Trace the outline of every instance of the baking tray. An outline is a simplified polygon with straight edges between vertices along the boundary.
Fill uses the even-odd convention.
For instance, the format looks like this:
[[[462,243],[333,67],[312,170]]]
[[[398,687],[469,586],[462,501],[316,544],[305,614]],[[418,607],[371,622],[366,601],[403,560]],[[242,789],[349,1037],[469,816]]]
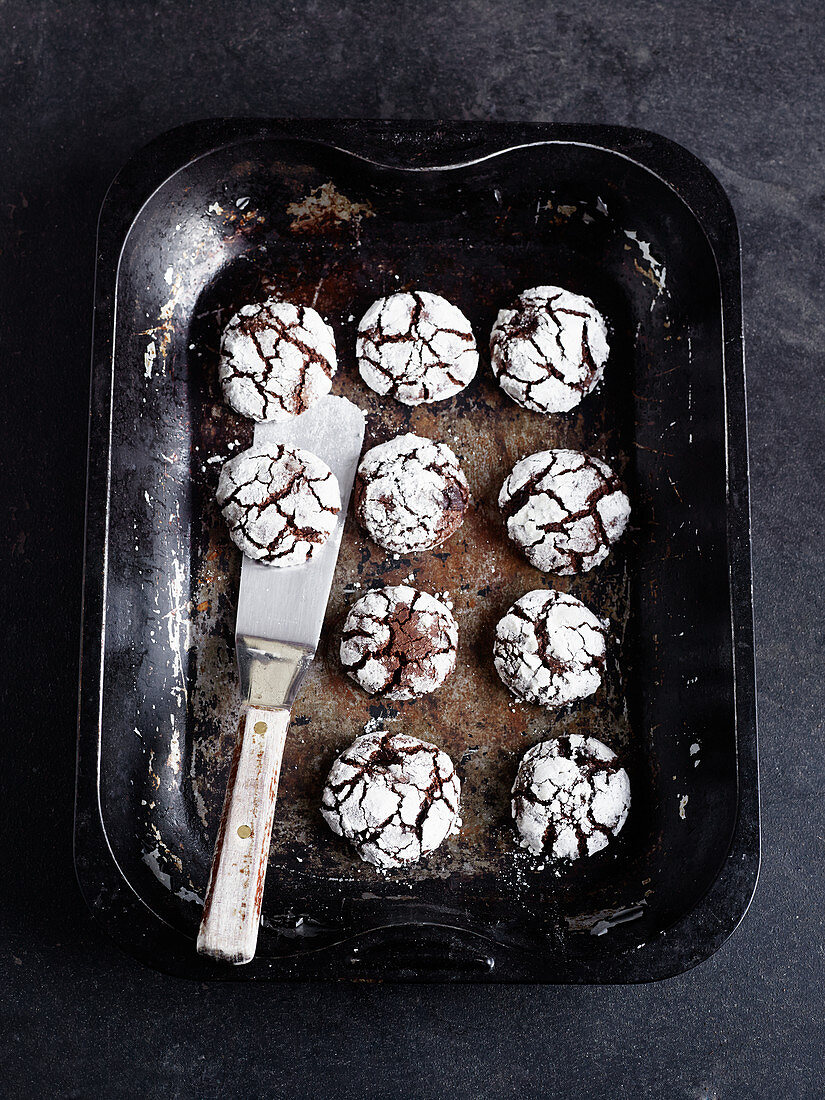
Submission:
[[[555,982],[644,982],[684,971],[714,952],[742,918],[756,885],[759,861],[758,783],[750,575],[747,449],[738,238],[733,213],[721,186],[695,157],[660,136],[630,129],[586,126],[219,120],[189,125],[158,138],[125,166],[106,196],[99,225],[92,374],[75,856],[80,886],[95,916],[118,944],[154,967],[199,979],[333,978]],[[340,364],[334,387],[368,411],[367,446],[406,429],[443,439],[456,450],[469,476],[474,501],[462,531],[434,553],[395,558],[370,543],[348,522],[318,659],[295,709],[283,766],[258,955],[251,965],[235,969],[197,956],[193,946],[239,711],[233,650],[233,615],[240,561],[212,501],[220,462],[251,441],[251,427],[220,401],[216,365],[220,328],[234,309],[266,289],[317,307],[335,326]],[[427,861],[402,873],[378,874],[329,832],[317,811],[322,781],[336,753],[362,730],[380,725],[433,739],[451,753],[462,777],[464,828]],[[603,566],[580,578],[553,579],[532,569],[507,541],[496,505],[497,490],[513,461],[532,450],[555,445],[583,447],[616,463],[633,499],[632,529]],[[514,843],[507,796],[522,751],[546,735],[592,731],[618,751],[631,776],[633,803],[626,827],[604,853],[564,868],[540,865]],[[526,286],[557,283],[591,296],[609,319],[612,350],[604,383],[571,414],[542,418],[509,402],[492,379],[485,343],[497,311]],[[338,668],[335,635],[348,605],[365,587],[408,579],[426,590],[450,593],[461,630],[459,669],[438,693],[418,702],[387,707],[359,691]],[[356,323],[375,296],[415,286],[439,292],[461,307],[474,325],[483,361],[472,386],[450,401],[412,410],[382,401],[358,379],[354,353]],[[573,592],[612,623],[608,675],[599,693],[575,708],[554,715],[513,701],[492,671],[490,644],[494,622],[521,593],[545,585]]]

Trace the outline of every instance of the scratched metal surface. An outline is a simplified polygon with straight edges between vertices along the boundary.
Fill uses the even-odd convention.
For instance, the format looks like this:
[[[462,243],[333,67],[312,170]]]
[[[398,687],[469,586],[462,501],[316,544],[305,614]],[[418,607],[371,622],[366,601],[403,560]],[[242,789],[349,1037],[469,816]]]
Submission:
[[[389,925],[416,928],[436,924],[473,934],[472,961],[495,978],[497,944],[545,961],[535,973],[565,980],[597,980],[613,959],[662,934],[703,896],[724,862],[738,807],[727,558],[720,290],[712,251],[691,213],[655,178],[609,152],[570,144],[518,150],[452,172],[412,174],[381,168],[319,145],[254,139],[219,149],[166,182],[130,229],[120,266],[114,345],[110,544],[107,571],[101,807],[113,852],[134,889],[163,920],[190,938],[196,930],[240,707],[234,663],[233,628],[240,562],[213,500],[221,461],[251,442],[251,426],[220,401],[216,355],[222,326],[237,306],[271,292],[317,308],[335,328],[340,365],[333,387],[368,412],[367,447],[408,429],[449,443],[471,482],[472,504],[461,530],[438,551],[396,558],[375,546],[349,517],[317,659],[295,708],[284,760],[271,851],[260,953],[266,960],[339,945]],[[379,723],[439,743],[456,761],[462,781],[463,830],[419,866],[386,874],[359,862],[317,813],[323,780],[335,754],[363,730]],[[552,445],[585,449],[612,462],[625,479],[634,509],[630,531],[602,566],[582,577],[557,579],[535,571],[508,541],[496,503],[500,484],[517,458]],[[618,751],[631,776],[633,800],[627,827],[604,853],[564,869],[541,865],[515,845],[507,796],[522,752],[538,739],[565,732],[592,733]],[[486,341],[497,311],[526,286],[558,283],[591,296],[610,322],[612,350],[602,385],[570,414],[546,417],[519,408],[502,394],[490,372]],[[348,606],[365,587],[402,581],[450,596],[460,631],[458,668],[440,691],[419,701],[384,706],[344,677],[337,659],[338,631]],[[356,323],[375,296],[413,287],[436,291],[460,306],[473,325],[482,357],[477,379],[457,398],[412,410],[373,394],[358,377],[354,351]],[[496,677],[490,655],[493,625],[515,599],[534,587],[570,590],[610,623],[609,668],[600,692],[576,707],[554,713],[515,702]]]

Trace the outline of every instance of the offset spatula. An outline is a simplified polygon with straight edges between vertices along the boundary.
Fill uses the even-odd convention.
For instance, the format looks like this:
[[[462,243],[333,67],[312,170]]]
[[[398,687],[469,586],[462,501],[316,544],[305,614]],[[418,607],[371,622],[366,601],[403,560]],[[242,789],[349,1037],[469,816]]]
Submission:
[[[243,557],[236,627],[236,652],[242,697],[248,704],[243,731],[235,748],[197,943],[198,952],[237,964],[249,962],[255,953],[281,760],[292,706],[316,651],[338,555],[351,490],[364,437],[364,413],[344,398],[328,396],[305,413],[288,422],[256,425],[254,445],[280,443],[305,449],[323,459],[338,479],[342,507],[332,534],[306,565],[287,569],[272,568]]]

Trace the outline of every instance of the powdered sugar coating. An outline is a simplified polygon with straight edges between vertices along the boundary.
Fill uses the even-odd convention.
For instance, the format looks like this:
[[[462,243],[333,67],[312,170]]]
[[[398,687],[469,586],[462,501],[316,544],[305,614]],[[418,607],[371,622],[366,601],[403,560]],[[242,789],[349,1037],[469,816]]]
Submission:
[[[504,391],[521,406],[543,413],[563,412],[574,408],[596,385],[602,377],[609,351],[606,323],[590,299],[555,286],[541,286],[523,291],[513,308],[500,310],[492,331],[490,344],[492,369]]]
[[[587,697],[598,689],[605,662],[606,642],[604,625],[576,598],[568,594],[551,590],[534,590],[521,597],[497,624],[493,651],[495,668],[505,685],[517,696],[527,702],[550,707],[558,707]]]
[[[446,400],[466,387],[475,375],[478,364],[478,351],[469,321],[457,307],[438,295],[425,291],[397,293],[373,302],[359,324],[356,348],[360,373],[366,384],[379,394],[392,396],[407,406]]]
[[[626,771],[620,767],[615,753],[596,738],[570,735],[538,743],[529,749],[522,758],[512,791],[512,812],[522,845],[535,854],[544,854],[556,859],[573,859],[592,854],[604,848],[625,824],[630,804],[630,783]]]
[[[351,841],[361,859],[382,868],[395,868],[410,864],[431,853],[452,833],[457,833],[461,823],[459,817],[460,783],[450,757],[434,745],[407,735],[379,732],[361,734],[334,762],[323,791],[321,813],[333,832]]]
[[[352,606],[343,625],[340,652],[341,661],[349,676],[371,695],[381,695],[390,700],[409,700],[435,691],[455,668],[458,626],[449,609],[433,596],[405,585],[370,590]]]
[[[363,457],[358,469],[354,494],[356,517],[372,539],[387,550],[398,553],[410,553],[434,548],[451,536],[462,525],[469,498],[467,480],[453,451],[444,444],[407,433],[372,448]]]
[[[498,501],[507,519],[508,535],[524,552],[529,561],[538,569],[560,575],[567,575],[589,571],[607,558],[611,546],[624,533],[630,514],[630,504],[618,478],[606,464],[598,459],[575,450],[556,449],[535,453],[517,462],[502,486]]]
[[[315,548],[323,544],[334,529],[341,502],[338,482],[331,470],[316,456],[305,450],[278,445],[273,447],[251,447],[226,462],[222,468],[216,495],[233,540],[246,555],[268,565],[283,567],[303,564],[310,558]]]
[[[334,332],[314,309],[271,298],[263,302],[245,305],[229,321],[222,337],[219,373],[225,399],[238,413],[257,421],[281,421],[302,413],[330,391],[337,365]]]

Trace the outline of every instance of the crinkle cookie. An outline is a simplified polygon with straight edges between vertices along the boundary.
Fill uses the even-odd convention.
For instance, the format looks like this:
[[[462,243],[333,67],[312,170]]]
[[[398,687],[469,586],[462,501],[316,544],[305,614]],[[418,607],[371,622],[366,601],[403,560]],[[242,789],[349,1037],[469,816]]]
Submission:
[[[382,868],[395,868],[416,862],[436,849],[449,834],[458,832],[461,824],[459,817],[460,783],[450,757],[434,745],[407,735],[377,732],[360,735],[335,761],[327,779],[322,798],[321,813],[333,832],[351,841],[361,859]]]
[[[589,299],[555,286],[542,286],[523,291],[513,308],[500,311],[492,331],[490,343],[492,369],[503,390],[520,405],[541,413],[563,412],[574,408],[596,385],[602,377],[609,350],[606,322]]]
[[[406,700],[418,698],[437,689],[455,667],[458,636],[457,624],[449,609],[433,596],[405,585],[370,590],[352,606],[343,625],[340,652],[341,663],[350,677],[371,695],[381,695],[390,700]]]
[[[392,396],[407,406],[444,400],[464,389],[475,375],[478,364],[478,352],[470,324],[461,311],[441,296],[424,291],[397,293],[373,302],[359,324],[356,348],[360,373],[366,384],[379,394]]]
[[[469,499],[467,480],[453,451],[446,445],[408,433],[372,448],[364,455],[359,466],[354,489],[355,513],[361,525],[375,542],[391,552],[408,553],[431,549],[448,539],[462,524]]]
[[[334,529],[341,502],[337,479],[330,469],[316,456],[305,450],[278,445],[269,447],[253,447],[240,453],[225,463],[221,471],[216,496],[234,542],[248,556],[268,565],[284,567],[304,564],[326,540]]]
[[[624,533],[630,514],[630,504],[619,479],[603,461],[574,450],[556,449],[535,453],[517,462],[502,486],[498,501],[506,518],[508,535],[524,552],[529,561],[538,569],[560,575],[586,572],[601,563],[608,555],[610,547]]]
[[[598,689],[605,663],[606,643],[605,626],[581,601],[570,595],[552,590],[534,590],[521,597],[497,624],[493,651],[495,668],[503,682],[513,694],[527,702],[550,707],[559,707],[587,697]]]
[[[574,859],[592,854],[604,848],[625,824],[630,804],[630,786],[628,776],[612,750],[593,737],[570,735],[541,742],[528,749],[521,761],[512,791],[512,812],[522,846],[536,854],[558,859]]]
[[[280,421],[302,413],[330,391],[337,365],[334,332],[314,309],[271,298],[261,303],[245,305],[229,321],[222,336],[219,372],[225,401],[240,414],[257,421]]]

